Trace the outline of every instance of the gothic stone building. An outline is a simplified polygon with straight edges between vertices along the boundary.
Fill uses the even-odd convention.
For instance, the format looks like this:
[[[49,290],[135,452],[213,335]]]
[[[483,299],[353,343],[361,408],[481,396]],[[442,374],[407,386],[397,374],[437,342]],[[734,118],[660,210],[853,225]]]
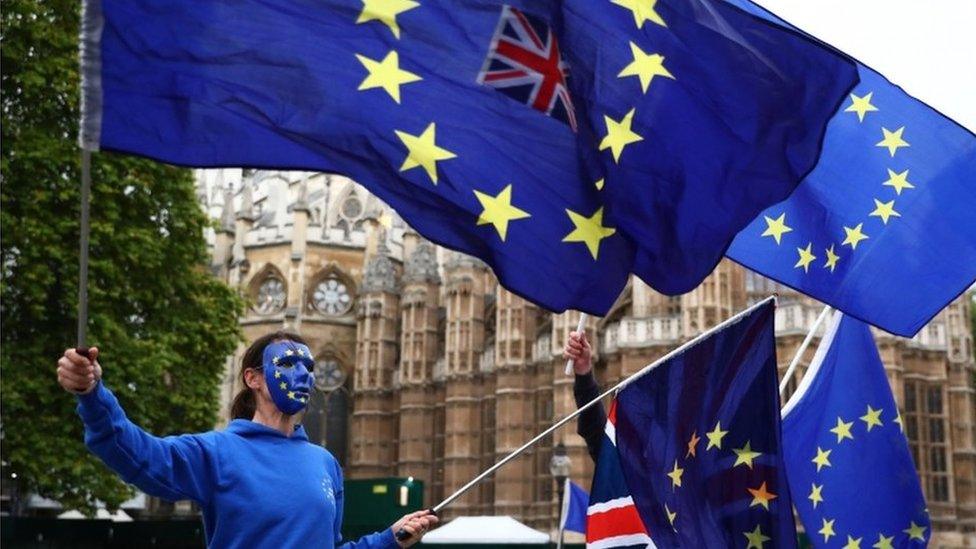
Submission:
[[[574,408],[571,378],[563,375],[562,346],[579,318],[576,313],[551,314],[504,290],[481,261],[434,246],[406,227],[394,212],[346,177],[316,173],[221,170],[197,172],[199,199],[216,223],[210,235],[213,272],[248,297],[252,304],[240,322],[247,341],[282,327],[302,332],[317,358],[317,391],[304,421],[312,439],[332,450],[350,477],[412,476],[426,483],[426,504],[434,504]],[[912,340],[875,333],[902,415],[938,537],[951,545],[973,537],[976,526],[976,399],[972,336],[969,330],[969,296],[953,302]],[[696,290],[679,297],[662,296],[634,278],[606,317],[591,319],[586,327],[597,352],[596,374],[603,385],[619,380],[755,301],[777,291],[780,296],[775,325],[781,375],[823,306],[729,262],[723,262]],[[554,444],[561,441],[569,448],[573,479],[585,485],[592,474],[592,465],[572,423],[451,505],[447,515],[510,515],[538,529],[550,529],[556,520],[555,487],[548,468]],[[222,395],[223,412],[241,383],[236,374],[242,349],[228,360]],[[815,351],[815,339],[789,388],[795,387]]]

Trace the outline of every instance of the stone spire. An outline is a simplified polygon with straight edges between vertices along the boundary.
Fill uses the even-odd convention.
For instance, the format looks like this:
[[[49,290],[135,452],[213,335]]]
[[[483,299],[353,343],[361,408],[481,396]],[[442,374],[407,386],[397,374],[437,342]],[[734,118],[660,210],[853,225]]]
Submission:
[[[223,206],[220,221],[219,231],[233,234],[235,230],[235,217],[233,203],[234,199],[233,194],[232,184],[229,184],[223,187],[224,194],[223,201]]]
[[[255,220],[254,209],[254,202],[252,186],[247,182],[242,181],[242,196],[241,207],[237,214],[237,219],[241,220],[241,219],[253,222]]]
[[[362,293],[380,292],[395,293],[397,290],[396,269],[389,256],[390,252],[386,244],[386,230],[379,227],[377,236],[378,240],[376,252],[366,265],[362,286]]]
[[[440,282],[435,248],[430,242],[425,239],[421,238],[416,245],[414,250],[407,259],[404,268],[404,274],[403,279],[404,283],[432,283],[436,284]]]

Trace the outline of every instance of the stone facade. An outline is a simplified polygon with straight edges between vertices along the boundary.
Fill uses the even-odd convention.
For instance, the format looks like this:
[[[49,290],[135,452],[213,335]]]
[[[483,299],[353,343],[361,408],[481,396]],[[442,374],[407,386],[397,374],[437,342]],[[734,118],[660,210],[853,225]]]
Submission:
[[[502,289],[482,262],[435,246],[407,228],[395,213],[350,180],[340,176],[311,173],[198,171],[198,195],[215,222],[210,236],[214,274],[240,289],[253,303],[241,322],[247,340],[276,329],[300,330],[316,354],[318,391],[304,421],[312,438],[337,454],[349,477],[412,476],[426,482],[426,504],[434,504],[574,408],[571,378],[563,375],[562,345],[577,323],[578,313],[551,314]],[[967,295],[957,299],[911,340],[876,331],[875,336],[903,417],[939,540],[954,545],[976,534],[976,374]],[[634,278],[606,317],[588,320],[587,330],[596,350],[596,374],[606,385],[634,372],[691,337],[774,292],[780,295],[776,319],[777,349],[782,374],[823,306],[725,260],[696,290],[678,297],[663,296]],[[574,480],[586,485],[593,471],[584,445],[571,423],[449,506],[447,515],[504,514],[545,530],[555,522],[555,486],[548,470],[552,447],[561,440],[568,448]],[[235,377],[242,349],[228,361],[222,403],[225,409],[241,382]],[[792,392],[813,356],[819,333],[788,386]]]

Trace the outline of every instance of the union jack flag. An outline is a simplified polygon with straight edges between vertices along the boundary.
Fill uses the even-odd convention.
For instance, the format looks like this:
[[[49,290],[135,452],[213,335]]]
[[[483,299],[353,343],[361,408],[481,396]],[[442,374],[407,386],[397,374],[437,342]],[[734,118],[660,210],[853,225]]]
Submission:
[[[515,8],[505,5],[502,10],[485,63],[478,76],[477,83],[492,87],[512,98],[552,117],[567,123],[575,132],[577,125],[575,111],[567,84],[568,69],[562,58],[556,37],[548,25],[539,18],[527,15]]]
[[[617,452],[615,428],[616,414],[616,403],[611,405],[605,429],[605,435],[596,467],[587,513],[586,530],[586,549],[655,548],[654,544],[648,535],[633,499],[627,486]]]

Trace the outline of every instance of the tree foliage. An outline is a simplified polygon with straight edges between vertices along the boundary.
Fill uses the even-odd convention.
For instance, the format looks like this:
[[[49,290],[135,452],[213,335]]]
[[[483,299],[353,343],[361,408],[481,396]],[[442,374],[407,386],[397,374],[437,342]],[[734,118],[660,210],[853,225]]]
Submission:
[[[60,501],[66,506],[90,511],[96,499],[115,507],[132,492],[84,448],[75,399],[56,384],[56,359],[75,341],[80,187],[80,153],[76,143],[79,97],[77,50],[80,3],[72,0],[5,0],[2,16],[2,186],[0,190],[0,233],[2,248],[0,377],[2,381],[2,458],[10,472],[16,473],[22,493],[32,492]],[[239,340],[240,297],[208,273],[203,232],[208,222],[196,201],[190,171],[124,155],[97,153],[93,155],[89,343],[100,347],[105,382],[118,396],[129,416],[149,431],[160,434],[210,429],[214,425],[221,368]]]

